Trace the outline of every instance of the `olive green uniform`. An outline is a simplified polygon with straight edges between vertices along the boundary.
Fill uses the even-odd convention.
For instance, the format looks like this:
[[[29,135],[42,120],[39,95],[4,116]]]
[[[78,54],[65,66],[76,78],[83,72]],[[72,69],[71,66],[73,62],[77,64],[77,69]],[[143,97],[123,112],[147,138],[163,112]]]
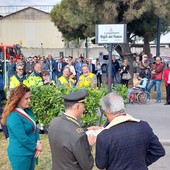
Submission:
[[[91,152],[91,148],[88,142],[87,137],[87,136],[77,120],[71,117],[64,114],[61,117],[55,118],[51,121],[49,128],[49,139],[52,155],[52,170],[90,170],[92,169],[94,164],[94,160],[92,155]]]

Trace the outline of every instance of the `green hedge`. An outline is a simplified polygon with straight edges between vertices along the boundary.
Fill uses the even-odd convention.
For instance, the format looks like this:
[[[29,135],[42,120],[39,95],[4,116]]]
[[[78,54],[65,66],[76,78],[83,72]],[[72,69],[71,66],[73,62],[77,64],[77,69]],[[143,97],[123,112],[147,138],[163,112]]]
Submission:
[[[62,86],[52,86],[46,85],[48,86],[43,86],[31,88],[31,104],[30,108],[31,108],[36,118],[39,122],[39,123],[43,123],[45,126],[49,126],[48,125],[52,118],[53,118],[60,115],[64,112],[64,107],[63,100],[61,97],[62,95],[69,94],[72,90],[76,91],[80,89],[69,89]],[[87,126],[88,125],[94,125],[98,123],[100,119],[101,115],[98,109],[100,109],[99,102],[101,98],[107,94],[107,86],[103,85],[100,89],[101,90],[95,90],[92,88],[87,88],[88,92],[88,94],[86,98],[86,102],[85,106],[86,110],[81,120],[83,124],[83,125]],[[127,90],[126,86],[118,85],[112,88],[116,90],[124,99],[126,103],[127,95]]]

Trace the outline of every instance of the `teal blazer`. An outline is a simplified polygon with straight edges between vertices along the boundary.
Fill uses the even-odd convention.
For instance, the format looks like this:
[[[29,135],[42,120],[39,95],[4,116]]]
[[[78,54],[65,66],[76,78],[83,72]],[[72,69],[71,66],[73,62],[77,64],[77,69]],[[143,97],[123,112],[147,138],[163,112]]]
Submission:
[[[7,125],[9,136],[8,154],[24,156],[33,155],[35,154],[37,140],[39,140],[40,139],[37,127],[36,126],[36,131],[34,131],[34,124],[19,113],[17,112],[11,112],[9,116],[7,118]],[[30,109],[24,109],[25,112],[32,117],[33,117],[33,115]]]

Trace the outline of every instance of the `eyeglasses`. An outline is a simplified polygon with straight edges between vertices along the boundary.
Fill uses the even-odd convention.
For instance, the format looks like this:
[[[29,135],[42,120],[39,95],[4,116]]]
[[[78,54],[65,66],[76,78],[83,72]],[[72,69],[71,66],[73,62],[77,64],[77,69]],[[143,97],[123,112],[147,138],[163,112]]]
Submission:
[[[18,69],[19,71],[23,71],[23,69]]]
[[[46,74],[45,74],[42,76],[50,76]]]

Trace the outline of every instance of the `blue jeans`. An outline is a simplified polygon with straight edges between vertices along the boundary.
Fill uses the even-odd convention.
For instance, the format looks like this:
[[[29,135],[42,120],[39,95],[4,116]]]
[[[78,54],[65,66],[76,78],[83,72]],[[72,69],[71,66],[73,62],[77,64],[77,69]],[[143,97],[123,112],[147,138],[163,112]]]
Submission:
[[[150,93],[151,90],[154,85],[156,85],[157,99],[157,101],[160,101],[161,99],[161,92],[160,88],[162,81],[163,80],[150,80],[150,82],[147,88],[147,91]]]

